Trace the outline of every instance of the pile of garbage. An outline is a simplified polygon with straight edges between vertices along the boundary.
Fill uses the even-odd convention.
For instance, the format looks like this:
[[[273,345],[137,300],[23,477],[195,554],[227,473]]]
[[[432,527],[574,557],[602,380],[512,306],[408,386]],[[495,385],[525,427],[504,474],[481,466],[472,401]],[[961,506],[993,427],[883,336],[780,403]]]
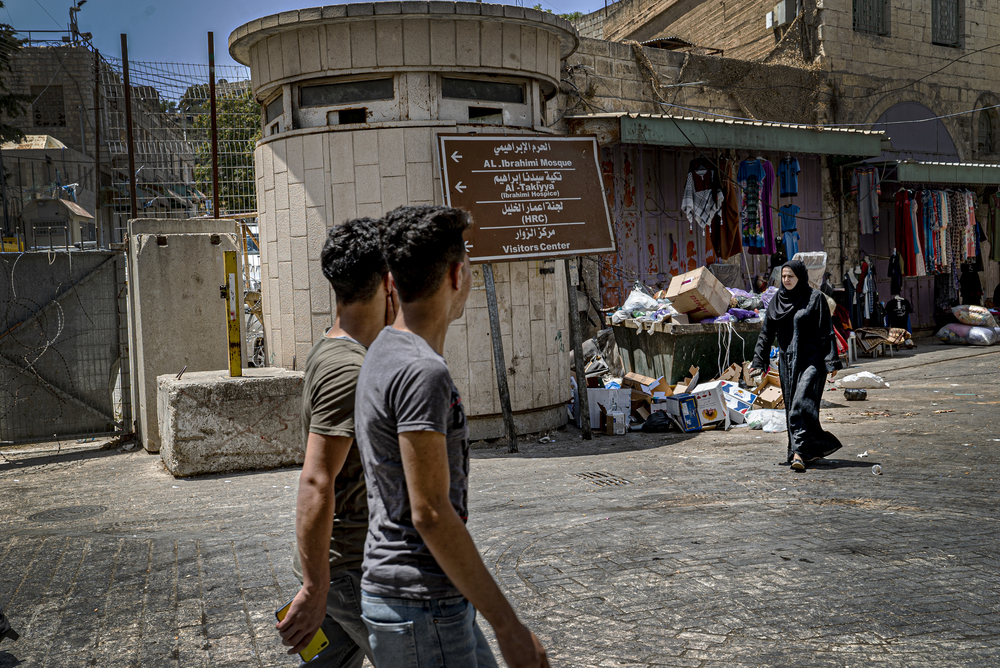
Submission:
[[[937,332],[936,337],[947,344],[989,346],[1000,343],[1000,330],[997,320],[1000,315],[1000,311],[994,311],[980,306],[970,305],[960,305],[952,308],[952,313],[959,322],[946,325]]]
[[[760,322],[768,305],[779,289],[772,286],[762,293],[753,293],[723,286],[714,275],[704,268],[673,277],[668,290],[655,291],[637,281],[622,306],[610,315],[612,325],[631,320],[638,329],[653,331],[652,325],[660,323],[689,324],[693,323]]]
[[[587,378],[591,428],[611,435],[623,434],[627,431],[662,432],[674,429],[687,433],[711,429],[724,429],[746,424],[749,418],[759,411],[754,409],[775,410],[784,406],[777,372],[772,369],[766,374],[752,375],[749,362],[732,365],[712,381],[702,382],[699,367],[691,367],[685,379],[671,386],[663,377],[654,378],[628,372],[620,378],[593,376]]]

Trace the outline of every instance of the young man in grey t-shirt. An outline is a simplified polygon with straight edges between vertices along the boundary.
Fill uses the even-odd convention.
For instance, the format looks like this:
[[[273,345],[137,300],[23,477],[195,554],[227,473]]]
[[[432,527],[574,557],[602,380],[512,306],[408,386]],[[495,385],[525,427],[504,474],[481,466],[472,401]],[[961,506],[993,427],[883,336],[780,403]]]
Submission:
[[[290,654],[305,649],[318,628],[322,628],[330,643],[309,665],[324,668],[361,668],[365,657],[373,657],[359,605],[361,569],[368,516],[364,475],[355,439],[355,395],[358,376],[367,349],[384,326],[395,319],[396,303],[391,278],[381,251],[376,221],[368,218],[349,221],[331,228],[320,257],[323,272],[335,291],[337,311],[333,325],[312,348],[305,363],[302,416],[306,453],[299,485],[296,515],[297,548],[293,561],[293,572],[303,584],[283,621],[277,627]]]
[[[362,608],[377,666],[393,668],[494,668],[497,664],[475,620],[477,609],[492,624],[505,661],[512,668],[540,668],[548,665],[540,642],[519,620],[487,570],[466,527],[469,460],[468,426],[460,397],[442,354],[449,324],[462,315],[472,280],[463,235],[471,223],[465,211],[442,207],[400,207],[380,221],[383,251],[399,294],[400,310],[394,325],[383,330],[371,346],[360,373],[357,392],[356,431],[368,488],[369,520],[362,579]]]

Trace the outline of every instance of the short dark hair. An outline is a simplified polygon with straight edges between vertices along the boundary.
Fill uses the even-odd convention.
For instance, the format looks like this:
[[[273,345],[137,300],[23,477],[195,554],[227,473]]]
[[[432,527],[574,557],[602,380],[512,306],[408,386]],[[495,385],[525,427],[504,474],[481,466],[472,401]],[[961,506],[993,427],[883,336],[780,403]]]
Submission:
[[[323,273],[333,287],[338,303],[347,304],[370,299],[374,296],[382,279],[388,272],[388,267],[382,252],[379,238],[378,221],[371,218],[359,218],[336,225],[329,230],[321,254],[321,264]]]
[[[431,294],[439,288],[450,266],[454,263],[464,261],[466,250],[463,234],[471,225],[471,218],[465,210],[441,206],[402,206],[388,213],[380,222],[383,253],[393,276],[401,301],[411,302]]]

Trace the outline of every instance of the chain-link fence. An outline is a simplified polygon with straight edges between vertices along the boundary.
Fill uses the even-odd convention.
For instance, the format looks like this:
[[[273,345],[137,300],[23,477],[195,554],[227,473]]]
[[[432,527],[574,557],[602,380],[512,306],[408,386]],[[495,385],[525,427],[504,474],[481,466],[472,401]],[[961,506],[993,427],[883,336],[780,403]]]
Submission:
[[[141,217],[185,218],[212,215],[212,173],[209,65],[129,61],[129,67],[135,159],[135,175],[138,212]],[[232,217],[256,213],[256,201],[253,158],[254,144],[260,136],[260,110],[252,95],[248,69],[240,66],[216,66],[219,206],[221,216]],[[121,60],[107,58],[101,70],[102,121],[111,165],[112,184],[104,193],[105,203],[111,206],[116,241],[123,236],[130,211],[126,111]]]

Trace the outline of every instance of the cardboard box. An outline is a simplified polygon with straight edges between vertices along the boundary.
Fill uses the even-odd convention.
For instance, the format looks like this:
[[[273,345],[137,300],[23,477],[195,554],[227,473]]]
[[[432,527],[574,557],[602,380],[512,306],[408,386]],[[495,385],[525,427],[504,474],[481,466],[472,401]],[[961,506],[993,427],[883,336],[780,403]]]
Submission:
[[[699,417],[703,426],[715,423],[722,423],[723,428],[728,429],[730,423],[728,410],[721,387],[717,384],[721,381],[696,386],[690,394],[696,398]]]
[[[689,370],[690,376],[686,378],[681,382],[677,383],[675,387],[671,388],[673,394],[683,394],[688,393],[689,390],[698,384],[700,373],[699,367],[690,366]]]
[[[746,414],[752,409],[753,403],[745,402],[733,397],[732,395],[724,394],[724,396],[731,424],[742,424],[746,419]]]
[[[595,430],[604,429],[604,421],[601,415],[602,408],[606,415],[617,411],[624,412],[631,409],[631,389],[588,389],[588,396],[591,428]]]
[[[625,413],[620,411],[613,411],[615,412],[608,413],[605,420],[605,433],[609,435],[624,435],[626,431],[627,418]]]
[[[667,292],[668,298],[676,310],[687,315],[691,320],[696,322],[706,318],[719,316],[727,312],[731,299],[731,295],[717,278],[705,266],[690,272],[676,276],[672,279]]]
[[[653,392],[661,390],[660,385],[663,384],[663,377],[653,378],[630,372],[626,374],[622,381],[622,386],[648,396],[652,396]]]
[[[685,325],[690,324],[690,317],[686,314],[671,314],[670,318],[672,323],[675,324]]]
[[[678,425],[683,432],[693,432],[702,430],[702,426],[697,407],[697,400],[690,394],[675,395],[666,399],[662,404],[662,408]]]
[[[768,385],[760,392],[755,403],[762,408],[769,409],[773,409],[778,408],[783,401],[783,397],[780,387],[772,385]]]

